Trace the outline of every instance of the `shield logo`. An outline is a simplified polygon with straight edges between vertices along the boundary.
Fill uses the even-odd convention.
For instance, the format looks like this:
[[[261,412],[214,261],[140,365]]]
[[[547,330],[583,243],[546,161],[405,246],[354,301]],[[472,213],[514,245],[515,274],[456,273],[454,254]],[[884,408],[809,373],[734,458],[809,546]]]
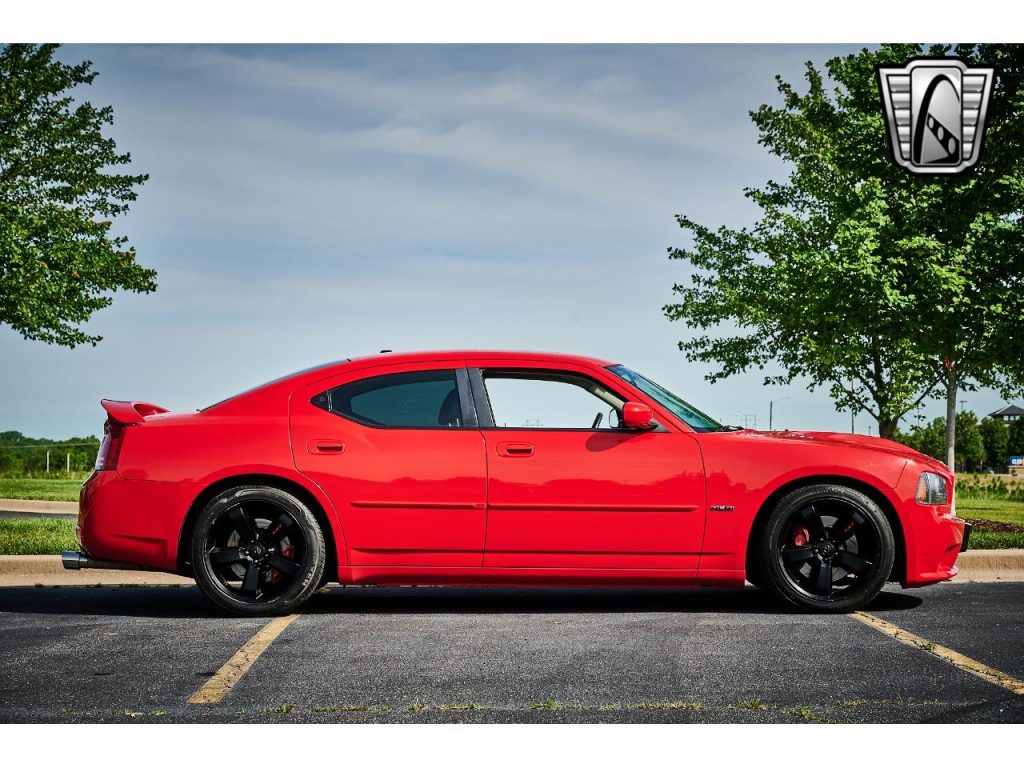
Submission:
[[[893,156],[896,163],[914,174],[957,174],[976,164],[980,157],[987,111],[994,73],[992,68],[968,68],[962,61],[952,58],[910,60],[904,67],[879,67],[877,72]]]

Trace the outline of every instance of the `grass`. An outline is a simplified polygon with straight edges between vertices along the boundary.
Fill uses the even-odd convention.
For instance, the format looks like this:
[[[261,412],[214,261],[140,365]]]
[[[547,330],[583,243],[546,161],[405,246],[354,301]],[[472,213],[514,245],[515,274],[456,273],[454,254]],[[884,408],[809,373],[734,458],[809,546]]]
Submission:
[[[629,709],[640,710],[673,710],[700,711],[704,708],[702,703],[698,702],[669,701],[663,702],[645,702],[629,705]]]
[[[82,481],[77,479],[0,477],[0,498],[28,500],[61,501],[77,502]]]
[[[971,519],[989,520],[1024,527],[1024,502],[1002,499],[988,499],[964,498],[956,497],[956,509],[959,516]]]
[[[75,534],[75,524],[69,520],[37,518],[16,518],[12,519],[0,519],[0,555],[37,555],[58,554],[63,550],[76,550],[78,546]]]
[[[552,710],[563,709],[565,705],[563,703],[550,699],[539,702],[530,703],[530,709],[537,710]]]
[[[1024,548],[1024,502],[1004,499],[968,498],[957,498],[956,503],[957,514],[976,524],[968,544],[971,549],[991,549]],[[999,525],[985,525],[992,522]]]

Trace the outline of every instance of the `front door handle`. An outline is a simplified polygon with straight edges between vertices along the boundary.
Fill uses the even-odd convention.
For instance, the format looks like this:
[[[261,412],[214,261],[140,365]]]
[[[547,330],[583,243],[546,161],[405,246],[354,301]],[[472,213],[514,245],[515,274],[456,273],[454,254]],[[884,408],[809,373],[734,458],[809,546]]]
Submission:
[[[307,444],[307,451],[312,454],[339,454],[343,453],[345,449],[345,445],[342,441],[327,439],[310,440]]]
[[[514,458],[519,458],[532,456],[534,452],[534,447],[532,444],[520,442],[501,442],[497,444],[496,450],[499,456]]]

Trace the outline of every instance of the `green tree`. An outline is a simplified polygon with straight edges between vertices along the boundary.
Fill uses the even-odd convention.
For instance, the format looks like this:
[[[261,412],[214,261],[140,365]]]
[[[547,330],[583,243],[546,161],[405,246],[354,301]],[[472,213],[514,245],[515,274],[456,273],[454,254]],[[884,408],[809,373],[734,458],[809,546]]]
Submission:
[[[992,418],[987,417],[979,424],[979,430],[984,444],[985,454],[985,464],[991,468],[1003,468],[1007,465],[1008,449],[1008,429],[1002,422]]]
[[[1024,419],[1019,419],[1011,423],[1008,432],[1008,455],[1017,456],[1024,456]]]
[[[955,448],[957,457],[962,469],[969,471],[976,470],[983,462],[985,458],[985,447],[976,416],[973,412],[967,411],[956,414],[956,443]]]
[[[130,163],[130,154],[117,152],[114,140],[102,134],[104,126],[112,124],[112,107],[96,107],[72,94],[74,88],[91,84],[96,75],[88,61],[73,66],[54,59],[55,45],[9,45],[0,50],[0,323],[8,324],[26,338],[69,346],[100,341],[100,337],[87,334],[79,327],[97,310],[110,304],[113,291],[152,292],[155,288],[155,272],[139,265],[126,237],[111,234],[112,219],[126,212],[148,176],[117,173],[113,170]]]
[[[893,437],[918,451],[941,461],[943,457],[945,430],[945,419],[940,417],[924,425],[915,425],[906,433],[895,433]]]
[[[868,411],[877,421],[881,437],[894,436],[901,418],[927,397],[945,397],[947,411],[943,457],[952,467],[955,447],[955,408],[958,391],[982,386],[995,388],[1008,397],[1021,391],[1024,380],[1024,337],[1019,328],[1024,312],[1024,95],[1024,46],[952,46],[888,45],[827,61],[825,75],[808,61],[806,93],[777,78],[782,107],[763,105],[750,115],[767,150],[789,164],[789,179],[744,191],[758,208],[759,219],[750,229],[708,228],[683,215],[676,218],[692,240],[692,246],[670,249],[670,256],[690,263],[689,283],[673,286],[679,301],[664,308],[669,320],[682,320],[700,333],[678,344],[690,360],[714,364],[711,381],[746,371],[778,366],[782,373],[765,377],[765,384],[785,383],[806,376],[812,388],[826,387],[839,408]],[[989,110],[985,152],[978,166],[954,176],[913,176],[890,159],[875,70],[878,65],[899,65],[919,55],[958,55],[970,65],[987,64],[998,68]]]

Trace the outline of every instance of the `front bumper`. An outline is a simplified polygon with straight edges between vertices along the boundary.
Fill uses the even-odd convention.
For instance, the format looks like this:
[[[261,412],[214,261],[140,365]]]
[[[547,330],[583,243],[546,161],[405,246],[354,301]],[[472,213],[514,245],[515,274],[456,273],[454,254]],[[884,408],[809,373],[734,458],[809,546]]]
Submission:
[[[963,537],[960,549],[960,553],[968,550],[968,544],[973,525],[970,522],[964,522]]]

